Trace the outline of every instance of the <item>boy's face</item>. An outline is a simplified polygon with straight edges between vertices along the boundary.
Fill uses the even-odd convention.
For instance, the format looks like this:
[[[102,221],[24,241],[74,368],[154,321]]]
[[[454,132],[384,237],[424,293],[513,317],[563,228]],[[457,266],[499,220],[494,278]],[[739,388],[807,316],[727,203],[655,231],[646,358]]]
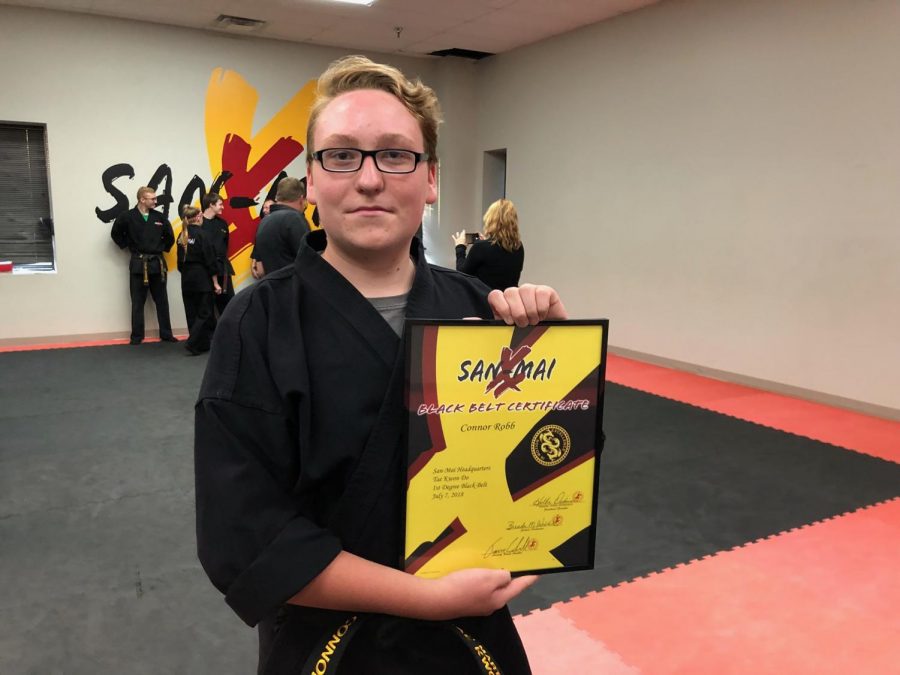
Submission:
[[[317,206],[322,227],[326,230],[329,248],[333,246],[350,258],[382,256],[387,260],[407,250],[421,222],[425,204],[435,203],[437,197],[435,167],[421,161],[413,173],[405,174],[385,174],[376,169],[373,157],[366,157],[359,171],[350,173],[327,172],[316,160],[308,167],[308,200]],[[396,98],[385,92],[373,90],[347,92],[336,98],[320,113],[315,132],[315,146],[317,150],[332,148],[356,148],[364,150],[399,149],[424,152],[423,138],[418,122]]]

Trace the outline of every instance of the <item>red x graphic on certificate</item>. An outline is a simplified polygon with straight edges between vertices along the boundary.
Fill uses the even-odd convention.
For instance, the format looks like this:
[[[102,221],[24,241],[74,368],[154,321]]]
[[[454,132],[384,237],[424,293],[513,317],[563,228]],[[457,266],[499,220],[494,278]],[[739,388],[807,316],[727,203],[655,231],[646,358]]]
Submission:
[[[526,345],[519,347],[514,353],[510,347],[502,347],[500,365],[500,371],[490,382],[485,390],[485,393],[490,392],[494,388],[494,397],[497,398],[504,392],[509,389],[514,389],[520,391],[518,384],[524,380],[526,376],[525,370],[520,371],[517,375],[513,374],[515,369],[531,351],[531,347]]]

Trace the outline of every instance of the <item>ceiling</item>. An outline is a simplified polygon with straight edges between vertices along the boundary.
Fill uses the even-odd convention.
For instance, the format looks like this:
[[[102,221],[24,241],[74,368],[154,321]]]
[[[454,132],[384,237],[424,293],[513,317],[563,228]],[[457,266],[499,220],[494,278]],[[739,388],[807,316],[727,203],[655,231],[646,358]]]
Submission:
[[[222,32],[215,19],[222,14],[261,20],[265,25],[252,31],[231,29],[227,33],[360,50],[423,56],[439,50],[458,49],[492,54],[501,53],[653,4],[660,0],[377,0],[369,7],[318,0],[154,0],[150,2],[135,0],[0,0],[0,4],[77,12]]]

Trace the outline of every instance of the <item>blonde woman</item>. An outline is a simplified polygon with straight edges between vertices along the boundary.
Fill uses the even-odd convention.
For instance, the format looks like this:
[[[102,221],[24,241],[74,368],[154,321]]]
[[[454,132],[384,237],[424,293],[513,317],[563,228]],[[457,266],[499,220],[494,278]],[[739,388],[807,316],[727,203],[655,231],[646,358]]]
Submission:
[[[214,295],[222,294],[222,289],[218,281],[218,265],[215,251],[211,238],[202,228],[203,214],[197,207],[187,205],[182,208],[182,219],[183,227],[177,241],[178,269],[181,274],[181,287],[189,333],[185,347],[190,354],[196,355],[209,350],[213,332],[215,328],[214,308]]]
[[[453,240],[456,246],[456,270],[475,276],[491,288],[501,290],[518,285],[524,262],[524,248],[519,235],[517,210],[510,200],[501,199],[494,202],[486,211],[483,218],[484,226],[483,237],[476,236],[467,251],[466,232],[462,231],[453,235]]]

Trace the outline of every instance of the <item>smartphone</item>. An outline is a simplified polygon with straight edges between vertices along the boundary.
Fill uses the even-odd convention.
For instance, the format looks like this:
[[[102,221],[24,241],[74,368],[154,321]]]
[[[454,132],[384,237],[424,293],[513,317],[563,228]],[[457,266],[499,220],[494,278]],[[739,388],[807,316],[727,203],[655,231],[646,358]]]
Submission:
[[[467,232],[465,236],[466,236],[466,245],[472,245],[476,241],[480,239],[480,234],[477,232]]]

